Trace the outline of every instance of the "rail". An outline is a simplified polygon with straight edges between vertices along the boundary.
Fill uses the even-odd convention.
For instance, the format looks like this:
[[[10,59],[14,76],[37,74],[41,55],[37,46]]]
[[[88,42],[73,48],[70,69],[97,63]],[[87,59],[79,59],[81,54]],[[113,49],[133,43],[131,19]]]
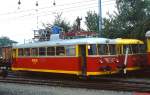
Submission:
[[[14,77],[11,76],[9,76],[5,78],[0,78],[0,82],[9,83],[25,84],[32,85],[37,85],[54,86],[64,87],[77,88],[91,89],[104,90],[109,90],[126,91],[132,91],[149,92],[150,90],[150,82],[142,81],[130,81],[125,79],[111,78],[102,78],[95,80],[79,80],[73,79],[75,80],[65,79],[60,79],[42,78],[20,77],[14,76],[16,77],[12,76]]]

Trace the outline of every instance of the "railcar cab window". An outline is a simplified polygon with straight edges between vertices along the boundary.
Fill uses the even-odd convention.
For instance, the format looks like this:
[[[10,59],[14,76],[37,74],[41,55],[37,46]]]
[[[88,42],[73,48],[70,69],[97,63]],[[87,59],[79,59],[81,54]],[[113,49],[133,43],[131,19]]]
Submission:
[[[133,53],[140,53],[140,50],[139,45],[131,45],[131,46]]]
[[[142,48],[143,49],[142,45],[137,44],[134,44],[130,45],[125,45],[123,49],[125,55],[126,51],[126,49],[129,48],[129,49],[128,53],[131,54],[143,53],[143,52]]]
[[[39,50],[39,56],[45,56],[46,54],[46,48],[44,47],[40,47]]]
[[[140,53],[146,53],[146,45],[140,44],[138,45]]]
[[[18,56],[24,56],[23,49],[24,48],[19,48],[18,51]]]
[[[34,56],[38,56],[38,48],[31,48],[31,55]]]
[[[47,47],[47,56],[55,56],[55,47]]]
[[[76,54],[75,50],[75,46],[67,46],[65,47],[66,49],[66,56],[75,56]]]
[[[65,48],[62,46],[57,46],[56,49],[56,55],[59,56],[64,56],[65,54]]]
[[[88,55],[97,55],[97,48],[96,44],[92,44],[88,45]]]
[[[30,56],[30,48],[25,48],[24,51],[24,55],[26,56]]]
[[[125,54],[128,47],[128,54],[132,54],[138,51],[136,50],[135,49],[133,53],[133,46],[131,45],[124,45],[123,48],[123,53]]]
[[[144,45],[140,44],[136,44],[132,45],[132,47],[133,53],[144,53],[146,51]]]

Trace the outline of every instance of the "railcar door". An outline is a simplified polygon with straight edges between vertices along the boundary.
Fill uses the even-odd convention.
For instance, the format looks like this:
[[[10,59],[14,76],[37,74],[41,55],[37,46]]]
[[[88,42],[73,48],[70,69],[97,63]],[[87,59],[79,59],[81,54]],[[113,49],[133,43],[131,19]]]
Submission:
[[[81,60],[81,74],[82,76],[86,76],[87,74],[87,70],[86,57],[86,45],[79,45],[79,53]]]
[[[17,50],[15,49],[13,49],[12,52],[12,63],[15,64],[16,63],[17,53],[16,55]]]

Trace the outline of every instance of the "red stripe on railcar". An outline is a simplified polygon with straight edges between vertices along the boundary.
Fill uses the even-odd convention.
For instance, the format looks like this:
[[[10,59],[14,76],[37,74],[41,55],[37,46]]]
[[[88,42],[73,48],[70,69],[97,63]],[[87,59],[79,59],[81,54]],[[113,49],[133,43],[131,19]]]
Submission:
[[[14,68],[26,68],[39,69],[43,69],[58,70],[67,70],[72,71],[76,70],[79,71],[81,66],[80,65],[80,59],[76,57],[43,57],[39,58],[31,57],[21,57],[23,58],[19,57],[21,58],[17,58],[16,62],[12,65]]]

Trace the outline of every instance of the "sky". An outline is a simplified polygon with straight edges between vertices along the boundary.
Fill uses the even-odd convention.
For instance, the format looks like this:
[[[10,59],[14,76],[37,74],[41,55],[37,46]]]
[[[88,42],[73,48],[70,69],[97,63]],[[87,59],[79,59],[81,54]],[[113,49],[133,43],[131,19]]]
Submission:
[[[33,30],[40,29],[38,28],[43,28],[43,24],[51,23],[53,22],[56,15],[56,13],[62,13],[62,17],[71,24],[73,23],[73,22],[77,17],[78,16],[82,18],[81,26],[84,28],[86,28],[84,23],[85,19],[84,18],[86,15],[87,11],[96,11],[94,12],[98,13],[98,0],[25,0],[21,0],[20,1],[21,3],[19,7],[18,2],[19,0],[1,0],[0,7],[0,37],[2,36],[6,36],[10,38],[10,39],[18,42],[19,43],[24,43],[24,41],[28,41],[28,39],[32,39],[34,35],[33,34]],[[101,0],[102,4],[102,17],[108,17],[107,13],[112,14],[116,10],[115,5],[115,0]],[[38,2],[38,6],[36,6],[36,2]],[[53,5],[54,1],[55,1],[55,6]],[[38,16],[38,21],[37,19]]]

